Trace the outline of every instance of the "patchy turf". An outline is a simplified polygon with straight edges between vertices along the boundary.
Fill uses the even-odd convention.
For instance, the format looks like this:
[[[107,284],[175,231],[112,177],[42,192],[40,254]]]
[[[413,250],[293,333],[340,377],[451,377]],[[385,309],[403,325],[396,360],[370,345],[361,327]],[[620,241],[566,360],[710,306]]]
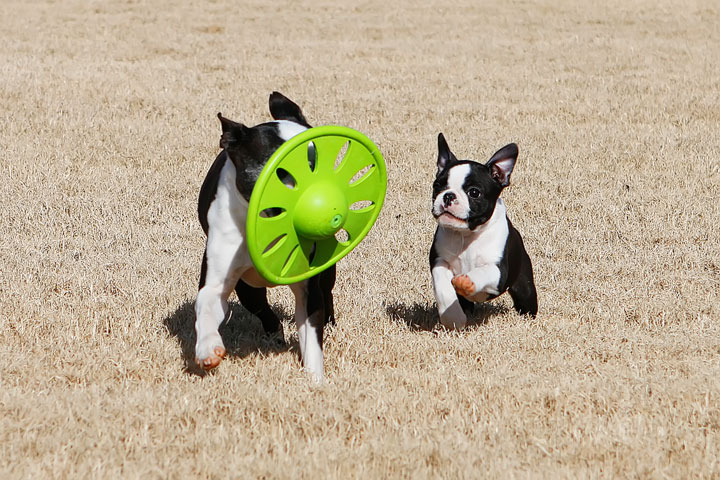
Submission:
[[[368,2],[352,7],[330,2],[179,2],[157,1],[99,2],[3,2],[0,6],[0,146],[0,232],[0,477],[5,478],[201,478],[646,477],[717,477],[720,421],[720,140],[720,28],[720,10],[715,2],[610,2],[601,6],[558,0],[542,2]],[[260,323],[234,304],[231,322],[222,330],[230,356],[213,374],[201,376],[189,365],[194,339],[192,310],[204,240],[195,212],[200,181],[216,154],[220,130],[215,113],[251,124],[267,120],[267,95],[277,89],[299,103],[312,124],[344,124],[366,133],[381,149],[388,163],[389,186],[385,209],[368,238],[340,264],[336,296],[338,324],[326,337],[326,385],[314,388],[298,363],[296,336],[284,352],[262,336]],[[471,328],[457,334],[439,330],[426,258],[434,228],[429,208],[438,131],[444,132],[457,155],[483,160],[507,142],[518,142],[521,154],[505,197],[511,219],[522,233],[535,266],[541,314],[534,321],[517,317],[504,297],[477,311]],[[292,335],[292,297],[286,289],[274,289],[271,300]]]

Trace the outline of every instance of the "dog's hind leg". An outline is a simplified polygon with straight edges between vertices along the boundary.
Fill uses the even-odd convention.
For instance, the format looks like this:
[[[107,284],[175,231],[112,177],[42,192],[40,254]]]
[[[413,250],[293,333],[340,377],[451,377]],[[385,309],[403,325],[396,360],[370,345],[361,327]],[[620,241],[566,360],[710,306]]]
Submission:
[[[533,278],[533,274],[531,262],[528,254],[524,252],[519,273],[513,284],[509,287],[508,292],[513,300],[514,308],[522,315],[528,314],[533,317],[537,315],[538,308],[537,293]]]
[[[334,265],[318,275],[324,302],[324,325],[335,326],[334,306],[332,289],[333,290],[336,278],[336,266]]]
[[[306,370],[310,372],[318,383],[322,383],[324,374],[322,345],[325,320],[323,291],[320,287],[320,280],[318,275],[306,281],[291,285],[290,287],[295,296],[296,304],[295,317],[298,333],[302,362]]]
[[[249,285],[241,279],[237,283],[235,287],[235,291],[242,305],[252,314],[259,318],[262,323],[265,332],[275,336],[279,344],[284,345],[285,341],[283,336],[282,325],[276,314],[272,310],[267,300],[267,289],[264,287],[256,288]]]

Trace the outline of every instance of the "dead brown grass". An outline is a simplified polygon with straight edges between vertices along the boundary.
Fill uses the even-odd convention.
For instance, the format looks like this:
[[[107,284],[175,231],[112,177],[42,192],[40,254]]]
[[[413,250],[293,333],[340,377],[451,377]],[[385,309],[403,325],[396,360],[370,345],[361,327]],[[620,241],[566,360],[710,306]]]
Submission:
[[[367,2],[353,6],[327,2],[95,2],[76,0],[1,3],[0,224],[0,478],[236,478],[720,477],[720,298],[720,158],[719,126],[720,10],[716,2],[612,1],[602,6],[558,0],[535,2]],[[195,214],[198,187],[217,150],[217,111],[249,123],[267,120],[266,100],[277,89],[297,101],[314,124],[343,124],[363,131],[380,146],[389,164],[389,192],[382,216],[365,242],[340,263],[336,292],[339,323],[326,339],[326,385],[315,389],[299,369],[296,344],[288,351],[274,351],[262,338],[260,325],[235,304],[233,320],[223,331],[231,355],[214,374],[202,378],[185,370],[194,337],[192,307],[204,239]],[[533,321],[516,317],[505,299],[480,312],[474,327],[457,334],[438,330],[426,258],[433,229],[429,200],[437,131],[443,131],[458,154],[483,159],[510,140],[520,144],[521,156],[505,201],[535,263],[541,314]],[[289,322],[289,292],[276,288],[272,301]]]

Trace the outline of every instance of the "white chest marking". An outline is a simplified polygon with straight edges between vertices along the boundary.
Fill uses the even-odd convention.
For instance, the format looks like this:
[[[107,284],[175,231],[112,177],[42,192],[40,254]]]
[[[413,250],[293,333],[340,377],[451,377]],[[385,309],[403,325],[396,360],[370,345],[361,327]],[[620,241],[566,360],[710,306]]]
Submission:
[[[450,264],[455,275],[466,273],[474,268],[485,265],[497,265],[502,258],[509,231],[506,216],[506,210],[502,200],[498,199],[495,209],[489,221],[470,232],[464,232],[440,227],[437,232],[436,245],[438,256]]]
[[[494,212],[489,221],[470,232],[465,232],[439,227],[436,234],[435,246],[438,257],[446,263],[454,276],[466,274],[470,276],[478,289],[478,295],[470,300],[481,301],[487,298],[488,294],[495,295],[499,293],[497,289],[500,279],[500,272],[497,266],[502,259],[509,231],[504,203],[498,199]]]
[[[239,193],[236,186],[236,169],[231,160],[227,159],[221,171],[215,198],[211,203],[208,212],[208,235],[207,252],[208,260],[216,258],[233,258],[241,246],[247,254],[245,242],[245,229],[248,203]]]
[[[226,272],[229,262],[234,269],[239,269],[243,272],[253,267],[247,248],[245,239],[248,203],[242,195],[238,192],[236,184],[236,169],[232,161],[228,157],[221,171],[215,196],[208,210],[208,240],[207,244],[208,274],[209,279],[212,273],[217,273],[216,279],[222,278],[230,273],[231,278],[236,277],[230,272]],[[278,127],[278,134],[285,141],[308,129],[292,121],[280,120],[275,122]],[[263,286],[256,280],[256,276],[248,275],[248,283],[255,286]],[[211,272],[213,265],[218,265],[221,271]]]

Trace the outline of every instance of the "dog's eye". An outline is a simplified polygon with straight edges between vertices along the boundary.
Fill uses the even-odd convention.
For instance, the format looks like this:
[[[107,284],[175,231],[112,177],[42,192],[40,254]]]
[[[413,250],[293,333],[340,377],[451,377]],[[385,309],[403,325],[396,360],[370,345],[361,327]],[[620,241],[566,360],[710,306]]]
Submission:
[[[471,187],[468,191],[467,193],[470,198],[477,198],[479,197],[481,192],[480,191],[479,189],[475,187]]]

